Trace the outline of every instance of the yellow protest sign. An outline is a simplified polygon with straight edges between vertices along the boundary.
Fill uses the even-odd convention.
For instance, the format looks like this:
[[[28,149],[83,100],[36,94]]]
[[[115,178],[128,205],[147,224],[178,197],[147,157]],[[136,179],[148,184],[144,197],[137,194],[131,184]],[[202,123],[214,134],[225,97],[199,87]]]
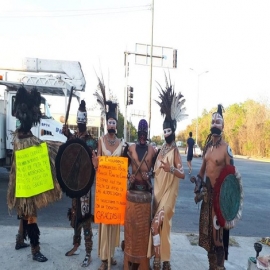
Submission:
[[[16,186],[15,197],[30,197],[44,192],[50,190],[54,188],[48,152],[47,143],[41,143],[40,145],[27,148],[20,150],[15,151],[16,165]]]
[[[95,205],[95,223],[112,224],[117,224],[124,225],[125,215],[127,185],[128,159],[123,157],[116,157],[100,156],[98,169],[96,173],[96,182]]]

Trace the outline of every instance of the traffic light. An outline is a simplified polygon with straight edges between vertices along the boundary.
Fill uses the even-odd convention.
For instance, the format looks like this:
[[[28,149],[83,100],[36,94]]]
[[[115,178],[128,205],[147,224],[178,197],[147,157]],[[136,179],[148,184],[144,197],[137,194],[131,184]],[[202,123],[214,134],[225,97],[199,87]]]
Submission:
[[[129,86],[127,88],[127,105],[132,105],[133,103],[133,87]]]
[[[177,68],[177,51],[175,48],[173,51],[173,68]]]

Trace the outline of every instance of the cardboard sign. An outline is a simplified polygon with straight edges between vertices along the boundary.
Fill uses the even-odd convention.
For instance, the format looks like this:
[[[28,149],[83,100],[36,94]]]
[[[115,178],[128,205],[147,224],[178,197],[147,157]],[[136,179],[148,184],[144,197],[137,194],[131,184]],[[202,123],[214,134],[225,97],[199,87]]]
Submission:
[[[117,157],[99,156],[99,162],[98,169],[96,173],[96,183],[95,206],[95,223],[112,224],[116,225],[117,224],[124,225],[125,215],[126,201],[127,183],[128,163],[128,159],[123,157]]]
[[[50,190],[54,188],[51,170],[48,152],[47,143],[41,143],[40,145],[27,148],[20,150],[15,151],[16,165],[16,184],[15,197],[23,197],[27,198],[44,192]]]

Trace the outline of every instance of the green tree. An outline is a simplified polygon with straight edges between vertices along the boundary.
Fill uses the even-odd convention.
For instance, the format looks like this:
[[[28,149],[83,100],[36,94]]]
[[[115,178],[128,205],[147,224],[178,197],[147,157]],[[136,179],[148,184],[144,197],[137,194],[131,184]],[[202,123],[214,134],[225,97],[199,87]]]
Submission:
[[[163,139],[162,141],[161,136],[153,136],[151,140],[151,142],[155,142],[157,146],[158,145],[162,145],[163,143]]]
[[[117,137],[119,138],[123,138],[124,136],[123,132],[124,130],[124,118],[121,112],[120,113],[120,109],[118,112],[118,116],[117,129]]]

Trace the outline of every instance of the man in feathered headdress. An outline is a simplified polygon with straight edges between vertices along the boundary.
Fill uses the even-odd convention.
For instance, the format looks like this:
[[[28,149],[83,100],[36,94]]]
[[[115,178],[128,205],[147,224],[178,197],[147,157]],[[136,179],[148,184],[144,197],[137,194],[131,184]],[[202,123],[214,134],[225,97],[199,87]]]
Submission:
[[[93,163],[96,169],[98,168],[98,156],[122,156],[124,142],[116,136],[117,130],[117,105],[118,104],[106,99],[105,87],[103,79],[98,78],[98,87],[101,93],[101,96],[97,91],[94,95],[97,97],[97,101],[101,108],[101,116],[106,118],[107,133],[99,138],[97,156],[93,152]],[[120,225],[102,224],[102,222],[99,226],[98,253],[99,256],[102,262],[101,266],[97,269],[102,270],[107,270],[110,265],[116,265],[117,263],[114,257],[115,248],[120,245]]]
[[[172,218],[178,193],[179,179],[184,179],[185,176],[181,158],[175,142],[175,134],[177,123],[186,116],[184,113],[186,109],[182,107],[185,101],[180,93],[176,96],[172,85],[167,80],[166,75],[166,85],[165,89],[160,88],[159,94],[160,102],[156,101],[160,108],[161,115],[166,117],[163,123],[163,127],[165,142],[162,146],[155,163],[154,170],[155,175],[154,184],[153,221],[152,219],[151,232],[148,251],[148,257],[151,257],[152,246],[152,242],[154,247],[154,255],[153,270],[157,270],[161,269],[161,261],[163,261],[163,270],[171,270],[170,259],[171,254],[170,249],[170,235]]]
[[[91,211],[91,187],[88,192],[84,195],[78,198],[77,197],[72,199],[72,205],[68,212],[68,216],[71,225],[74,229],[73,244],[73,248],[64,255],[69,256],[79,254],[79,247],[81,243],[81,232],[83,227],[84,236],[86,256],[81,265],[82,267],[86,267],[90,264],[91,260],[91,254],[93,243],[93,236],[91,222],[93,221]],[[78,129],[73,135],[70,131],[64,124],[63,129],[63,133],[67,138],[69,140],[75,139],[77,138],[85,142],[89,148],[91,153],[97,149],[97,143],[95,139],[87,132],[87,117],[86,104],[84,100],[82,100],[78,109],[77,114],[77,125]]]
[[[51,189],[34,193],[35,195],[27,193],[27,190],[32,189],[36,187],[36,184],[42,185],[44,179],[41,179],[33,184],[30,177],[39,170],[32,171],[37,165],[36,160],[27,160],[28,168],[28,177],[26,178],[24,173],[23,178],[21,175],[22,168],[18,166],[26,162],[21,160],[27,156],[29,156],[29,153],[22,152],[24,156],[18,156],[22,151],[34,146],[38,147],[36,153],[41,152],[41,145],[43,142],[33,135],[31,131],[32,126],[36,126],[40,122],[41,114],[40,108],[41,100],[40,94],[35,88],[28,92],[24,87],[20,87],[17,92],[14,105],[14,116],[20,121],[20,125],[14,135],[14,150],[9,180],[7,199],[9,209],[16,208],[17,210],[18,216],[21,220],[18,234],[16,238],[16,243],[15,250],[24,247],[23,240],[27,235],[30,240],[33,261],[44,262],[48,260],[40,251],[39,240],[40,232],[37,223],[37,209],[44,207],[51,203],[61,199],[62,192],[57,180],[54,162],[59,145],[53,142],[47,142],[48,151],[52,182]],[[24,187],[29,184],[29,188],[23,190],[23,194],[27,194],[24,196],[16,193],[20,187]],[[40,168],[40,170],[46,172],[38,160]],[[20,181],[18,179],[19,175],[21,176]],[[30,185],[35,185],[34,187]]]
[[[241,177],[233,165],[234,164],[232,151],[228,144],[222,139],[222,134],[224,126],[224,121],[222,113],[223,107],[219,103],[217,111],[212,114],[212,118],[210,132],[212,132],[208,135],[203,153],[203,163],[197,177],[192,177],[191,181],[195,183],[195,202],[197,203],[202,200],[200,215],[199,234],[199,245],[205,249],[208,253],[209,267],[210,270],[224,270],[224,260],[228,258],[229,231],[227,229],[234,227],[236,221],[241,215],[241,208],[242,204],[241,193]],[[237,199],[232,203],[234,204],[228,212],[228,214],[232,216],[227,222],[222,216],[219,205],[220,201],[218,196],[222,193],[221,188],[222,183],[228,174],[232,176],[235,175],[235,178],[230,178],[229,185],[232,181],[234,184],[233,188],[235,192],[233,198]],[[238,202],[240,207],[238,209],[234,209]],[[232,190],[228,189],[226,191],[227,195]],[[239,194],[237,194],[237,187],[239,187]],[[223,207],[227,205],[225,199]],[[230,210],[236,210],[235,214]]]

